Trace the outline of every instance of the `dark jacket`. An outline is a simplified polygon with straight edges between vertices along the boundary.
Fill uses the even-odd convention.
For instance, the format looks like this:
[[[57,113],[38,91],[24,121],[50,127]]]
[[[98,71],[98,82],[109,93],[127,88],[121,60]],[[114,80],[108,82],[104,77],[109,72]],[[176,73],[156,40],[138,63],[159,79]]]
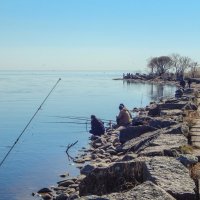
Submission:
[[[105,128],[102,121],[98,119],[94,118],[96,119],[92,119],[91,122],[91,129],[90,133],[92,133],[94,135],[98,135],[99,136],[103,134],[104,134],[105,130]]]

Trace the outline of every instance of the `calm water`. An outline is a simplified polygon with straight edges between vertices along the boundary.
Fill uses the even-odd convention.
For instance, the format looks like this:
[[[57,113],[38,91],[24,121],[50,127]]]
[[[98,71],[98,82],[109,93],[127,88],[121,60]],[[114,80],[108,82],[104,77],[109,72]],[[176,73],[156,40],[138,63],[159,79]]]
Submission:
[[[72,72],[62,71],[58,72],[50,71],[0,71],[0,161],[2,159],[37,109],[45,97],[58,79],[63,78],[54,92],[53,92],[35,118],[0,169],[0,199],[18,200],[29,199],[34,199],[30,194],[45,186],[49,186],[54,185],[60,179],[59,175],[68,171],[72,177],[77,175],[79,171],[73,163],[68,160],[65,152],[67,144],[79,141],[70,151],[71,156],[76,156],[81,148],[87,145],[89,136],[85,125],[78,124],[56,123],[48,123],[51,122],[58,122],[75,121],[59,117],[66,116],[83,116],[88,117],[93,114],[100,118],[109,119],[114,119],[118,112],[118,107],[119,103],[123,103],[129,108],[139,107],[147,105],[152,99],[156,99],[159,96],[169,96],[173,95],[176,88],[173,86],[167,86],[139,83],[131,84],[121,81],[115,81],[111,78],[121,77],[122,72]]]

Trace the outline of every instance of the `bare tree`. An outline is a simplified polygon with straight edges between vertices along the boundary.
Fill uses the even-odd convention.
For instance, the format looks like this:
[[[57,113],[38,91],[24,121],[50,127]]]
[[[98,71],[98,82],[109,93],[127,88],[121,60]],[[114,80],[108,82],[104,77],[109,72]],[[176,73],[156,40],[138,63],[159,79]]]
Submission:
[[[160,76],[164,74],[170,69],[172,65],[172,61],[170,57],[168,56],[161,56],[159,57],[155,57],[151,58],[148,64],[148,68],[149,66],[152,70],[156,70],[156,73]]]
[[[190,58],[186,56],[182,57],[181,56],[179,60],[180,64],[180,67],[179,65],[180,69],[180,74],[183,75],[184,75],[185,70],[190,67],[191,62],[192,62]]]
[[[154,62],[152,62],[150,61],[154,58],[150,58],[148,59],[148,63],[147,67],[150,68],[151,73],[155,73],[154,72],[156,68],[156,66]]]
[[[184,56],[180,56],[179,54],[172,54],[170,57],[172,61],[173,68],[175,69],[175,73],[177,78],[180,76],[183,77],[186,69],[190,68],[192,66],[191,62],[192,64],[192,60],[188,57]]]
[[[191,74],[192,78],[195,78],[195,74],[197,73],[198,69],[197,65],[198,67],[198,63],[196,62],[191,62],[189,67],[191,68]]]
[[[176,77],[179,73],[180,71],[180,58],[181,56],[179,54],[175,53],[170,56],[171,57],[172,65],[175,70]]]

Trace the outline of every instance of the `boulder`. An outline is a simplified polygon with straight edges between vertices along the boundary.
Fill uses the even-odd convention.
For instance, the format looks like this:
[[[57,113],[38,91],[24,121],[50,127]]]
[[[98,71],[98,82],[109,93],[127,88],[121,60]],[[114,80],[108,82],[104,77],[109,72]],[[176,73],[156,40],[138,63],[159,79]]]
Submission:
[[[148,156],[148,157],[152,156],[150,157],[155,156],[173,156],[173,157],[177,155],[176,151],[174,152],[175,151],[171,149],[167,146],[163,146],[165,145],[161,146],[151,146],[146,148],[138,153],[139,156]]]
[[[114,192],[120,192],[124,190],[128,189],[127,186],[135,187],[136,183],[141,181],[140,179],[141,175],[142,165],[142,161],[134,160],[133,161],[121,162],[114,163],[114,164],[107,167],[96,168],[82,180],[79,186],[79,192],[80,196],[83,196],[91,194],[94,195],[102,195]]]
[[[61,193],[63,194],[58,195],[55,200],[68,200],[69,194],[65,194]]]
[[[182,92],[185,94],[192,94],[194,91],[194,89],[192,88],[187,88]]]
[[[194,103],[190,102],[186,104],[183,109],[188,110],[197,110],[198,108]]]
[[[72,184],[74,184],[74,181],[70,179],[66,180],[65,180],[58,182],[58,186],[61,187],[59,186],[67,187]]]
[[[161,115],[171,116],[175,116],[173,115],[178,116],[183,114],[183,111],[179,109],[176,109],[172,110],[163,110],[161,111]]]
[[[150,181],[147,181],[143,183],[126,192],[120,193],[112,193],[108,195],[101,196],[94,196],[94,195],[82,197],[77,200],[120,200],[124,199],[129,200],[168,200],[175,200],[175,198],[173,197],[164,190]]]
[[[89,195],[91,196],[86,196],[76,199],[79,200],[111,200],[109,198],[101,196],[102,197],[94,195]]]
[[[144,165],[143,172],[143,177],[144,181],[151,181],[163,189],[174,197],[175,199],[186,200],[191,199],[189,200],[194,200],[196,199],[196,195],[194,191],[195,187],[195,183],[194,182],[191,178],[189,174],[189,170],[183,165],[178,161],[175,158],[162,156],[163,157],[156,157],[158,156],[154,157],[149,161],[146,161]]]
[[[110,199],[121,200],[121,199],[132,200],[169,200],[175,200],[175,198],[173,197],[168,193],[160,187],[156,185],[150,181],[147,181],[143,183],[128,191],[123,193],[116,193],[105,196]]]
[[[84,166],[80,171],[81,174],[88,175],[94,168],[95,170],[95,165],[88,164]]]
[[[188,140],[187,139],[183,134],[168,134],[164,132],[164,134],[161,134],[156,138],[150,142],[149,146],[163,146],[163,145],[167,146],[171,148],[177,148],[177,150],[180,146],[187,145]]]
[[[156,138],[161,134],[161,130],[158,130],[154,131],[145,133],[138,137],[132,139],[123,144],[122,149],[120,149],[124,152],[130,151],[131,150],[135,152],[136,153],[137,153],[142,149],[149,145],[150,141],[151,141]]]
[[[53,191],[48,188],[44,188],[40,189],[37,193],[53,193],[51,192]]]
[[[189,133],[189,129],[185,130],[186,129],[184,125],[175,125],[169,128],[160,129],[155,131],[145,133],[141,135],[130,140],[123,144],[120,150],[123,152],[126,152],[132,150],[136,153],[140,153],[140,155],[152,156],[153,155],[165,155],[166,152],[168,156],[169,150],[173,149],[177,149],[180,147],[178,146],[186,145],[187,143],[187,138],[183,135],[186,135],[188,130]]]
[[[120,131],[120,134],[119,139],[121,143],[125,143],[127,141],[140,136],[141,135],[147,132],[155,131],[157,129],[155,128],[150,126],[144,125],[140,125],[142,126],[131,126],[125,129]]]
[[[149,120],[149,126],[156,128],[163,128],[171,126],[176,124],[177,123],[173,120],[169,119],[165,119],[158,117],[160,118],[157,118]]]
[[[175,109],[182,109],[187,103],[188,102],[180,101],[177,103],[169,103],[159,104],[160,109],[172,110]]]
[[[160,112],[161,110],[159,105],[155,104],[151,105],[149,108],[148,115],[153,117],[158,116],[160,116]]]
[[[121,161],[126,161],[135,160],[133,159],[137,158],[137,154],[133,153],[130,153],[128,154],[123,157],[122,157]]]
[[[177,159],[179,161],[185,166],[188,167],[197,163],[198,162],[198,158],[196,156],[189,154],[184,154],[180,155]]]

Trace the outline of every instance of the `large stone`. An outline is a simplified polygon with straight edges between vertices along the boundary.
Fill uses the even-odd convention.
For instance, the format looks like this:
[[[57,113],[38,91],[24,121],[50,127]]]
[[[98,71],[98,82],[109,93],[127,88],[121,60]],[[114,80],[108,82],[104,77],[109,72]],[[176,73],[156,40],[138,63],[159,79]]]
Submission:
[[[164,155],[170,156],[168,155],[173,156],[173,151],[167,146],[163,146],[165,145],[161,146],[152,146],[148,147],[143,150],[139,152],[138,153],[139,156],[166,156]],[[174,154],[175,157],[177,155],[175,154]]]
[[[123,143],[122,150],[122,151],[126,152],[132,150],[137,153],[140,150],[144,148],[149,145],[149,144],[152,140],[156,138],[161,134],[161,130],[156,130],[156,131],[145,133],[138,137],[132,139],[128,141],[124,144]]]
[[[91,195],[89,196],[85,196],[78,199],[76,200],[111,200],[109,198],[102,196],[101,197],[96,195]]]
[[[58,183],[59,188],[60,186],[67,187],[70,185],[74,184],[74,181],[69,179],[66,179],[68,180],[64,180],[59,182]]]
[[[190,102],[186,104],[183,109],[188,110],[196,110],[199,108],[192,102]]]
[[[197,163],[198,162],[198,158],[196,156],[189,154],[184,154],[180,155],[177,159],[179,161],[185,166],[188,167],[193,165]]]
[[[124,199],[129,200],[175,200],[175,198],[173,197],[164,190],[158,186],[149,181],[147,181],[143,183],[126,192],[120,193],[112,193],[108,195],[100,196],[102,197],[96,196],[88,196],[80,198],[78,199],[81,200],[120,200]]]
[[[112,165],[108,167],[96,168],[89,174],[83,179],[79,186],[79,190],[80,196],[91,195],[91,194],[96,195],[101,195],[110,193],[115,192],[119,192],[127,189],[126,186],[128,185],[135,186],[137,182],[140,182],[141,175],[142,165],[143,162],[139,160],[132,160],[134,161],[121,162],[115,163]],[[140,173],[140,178],[139,176]]]
[[[187,145],[187,139],[184,135],[180,134],[161,134],[151,142],[150,143],[149,145],[152,146],[160,146],[165,145],[171,148],[179,148],[180,146]]]
[[[107,196],[105,196],[109,198],[110,199],[114,199],[119,200],[123,199],[130,200],[167,200],[175,200],[175,198],[173,197],[164,190],[158,186],[149,181],[147,181],[140,185],[139,185],[132,189],[127,192],[121,193],[112,194]]]
[[[125,129],[120,131],[120,135],[119,138],[121,143],[125,143],[127,141],[140,136],[141,135],[147,132],[155,131],[157,129],[155,128],[150,126],[142,125],[140,126],[131,126]]]
[[[84,166],[80,171],[81,174],[87,175],[97,166],[94,165],[88,164]]]
[[[169,119],[163,119],[159,117],[160,118],[156,118],[149,120],[149,126],[156,128],[163,128],[171,126],[176,124],[177,123],[173,120]]]
[[[160,112],[161,110],[159,106],[160,105],[154,104],[149,107],[148,115],[153,117],[158,116],[160,116]]]
[[[132,150],[137,153],[141,152],[140,153],[140,155],[152,156],[155,155],[166,155],[165,153],[169,154],[168,153],[169,150],[175,148],[179,148],[179,146],[186,145],[187,143],[187,139],[184,135],[190,130],[186,129],[184,125],[174,125],[173,127],[161,129],[143,134],[124,143],[122,147],[121,146],[121,151],[126,152]],[[150,146],[156,146],[156,147],[148,147]],[[158,148],[157,146],[161,146],[159,147]]]
[[[161,112],[161,116],[164,115],[171,116],[175,116],[173,115],[178,116],[183,114],[183,111],[179,109],[175,109],[173,110],[162,110]]]
[[[194,181],[190,178],[188,169],[178,161],[175,158],[162,156],[164,157],[153,157],[150,161],[146,161],[143,170],[143,176],[144,180],[149,181],[147,180],[151,181],[163,189],[170,194],[175,198],[181,200],[194,200],[196,199],[196,195],[194,191],[195,187],[195,185]]]
[[[177,103],[169,103],[159,104],[160,108],[163,109],[171,110],[174,109],[182,109],[187,103],[188,102],[180,101]]]

